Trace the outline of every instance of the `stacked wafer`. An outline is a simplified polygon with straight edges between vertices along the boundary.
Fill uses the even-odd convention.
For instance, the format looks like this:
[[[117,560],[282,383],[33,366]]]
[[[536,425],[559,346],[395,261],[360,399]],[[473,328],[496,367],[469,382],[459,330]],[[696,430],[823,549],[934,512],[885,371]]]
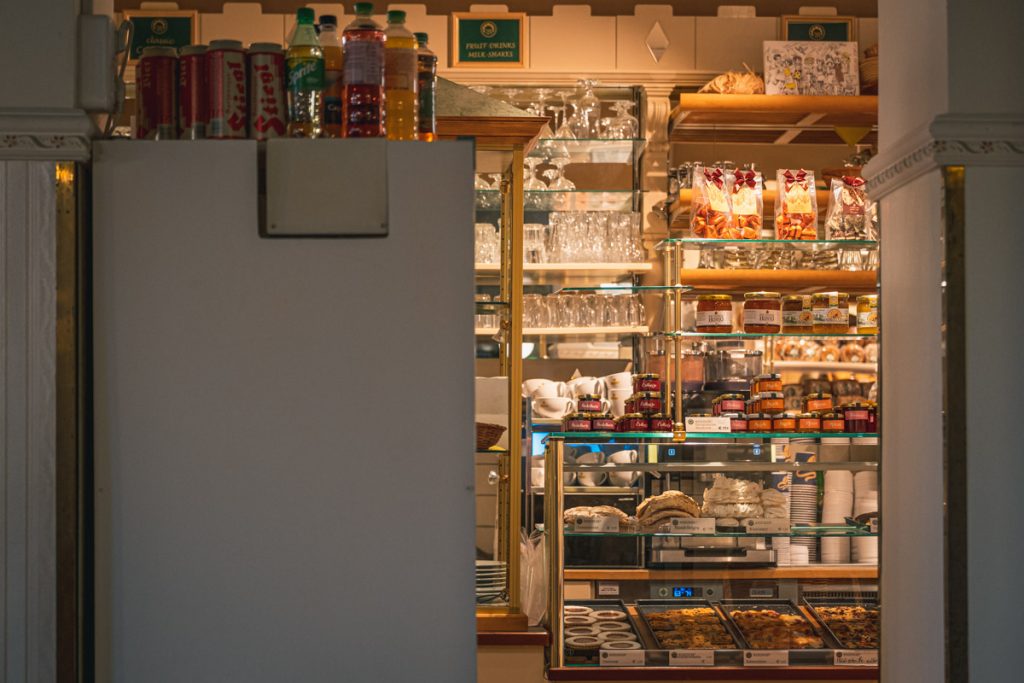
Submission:
[[[657,526],[666,522],[671,518],[688,517],[697,518],[700,514],[700,509],[696,502],[689,496],[679,491],[672,490],[646,499],[637,506],[637,516],[642,527],[648,527]]]

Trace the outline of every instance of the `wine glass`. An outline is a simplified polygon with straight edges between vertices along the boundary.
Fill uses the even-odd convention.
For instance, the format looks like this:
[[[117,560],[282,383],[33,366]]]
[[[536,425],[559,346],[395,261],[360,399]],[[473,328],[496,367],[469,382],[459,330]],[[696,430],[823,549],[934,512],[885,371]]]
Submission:
[[[549,188],[536,176],[536,166],[541,163],[542,159],[535,157],[529,156],[524,159],[525,170],[524,168],[524,191],[542,191]]]
[[[616,118],[615,129],[619,134],[619,139],[639,139],[639,122],[637,118],[630,113],[635,105],[635,102],[628,100],[617,100],[612,102],[612,108],[617,114]]]
[[[562,100],[562,107],[551,107],[561,113],[560,122],[554,134],[554,138],[565,139],[575,139],[576,137],[569,123],[568,109],[569,107],[568,99],[574,92],[566,90],[555,93]]]
[[[578,81],[582,92],[579,98],[575,101],[573,114],[570,118],[569,125],[576,139],[595,138],[597,133],[597,124],[600,117],[601,105],[600,100],[594,95],[593,88],[596,82],[592,80],[584,79]]]
[[[573,182],[564,177],[564,166],[571,160],[567,157],[560,157],[549,160],[555,168],[544,171],[544,176],[549,179],[548,188],[552,190],[567,191],[575,190],[576,188]]]

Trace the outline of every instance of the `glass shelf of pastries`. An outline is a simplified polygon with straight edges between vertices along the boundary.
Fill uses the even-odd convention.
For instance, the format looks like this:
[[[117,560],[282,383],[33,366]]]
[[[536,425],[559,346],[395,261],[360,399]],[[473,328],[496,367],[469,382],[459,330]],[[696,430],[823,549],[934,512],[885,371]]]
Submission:
[[[547,540],[551,678],[572,678],[588,667],[622,671],[625,680],[632,668],[661,669],[666,677],[686,677],[685,669],[797,668],[819,680],[877,677],[878,647],[879,440],[877,394],[878,320],[877,275],[878,231],[873,207],[844,218],[842,236],[821,221],[814,203],[804,216],[813,182],[801,171],[779,175],[785,192],[772,228],[764,229],[756,192],[748,214],[750,177],[738,169],[696,169],[713,189],[692,189],[707,205],[695,203],[694,215],[703,218],[688,235],[666,240],[657,247],[665,275],[659,326],[647,339],[662,352],[644,357],[622,415],[612,422],[568,416],[547,438],[543,463],[534,462],[530,480],[543,483],[543,523]],[[719,273],[718,281],[692,276],[703,271]],[[835,273],[855,273],[857,279],[845,280]]]

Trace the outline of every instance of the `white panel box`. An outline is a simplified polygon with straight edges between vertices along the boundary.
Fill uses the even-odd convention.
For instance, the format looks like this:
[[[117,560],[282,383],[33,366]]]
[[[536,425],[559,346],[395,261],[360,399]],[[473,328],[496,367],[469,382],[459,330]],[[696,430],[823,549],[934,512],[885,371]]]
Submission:
[[[581,78],[592,72],[613,71],[615,67],[615,52],[606,47],[616,43],[616,17],[592,17],[589,5],[573,6],[554,6],[552,16],[529,16],[530,46],[529,67],[537,71],[554,72],[577,72]]]

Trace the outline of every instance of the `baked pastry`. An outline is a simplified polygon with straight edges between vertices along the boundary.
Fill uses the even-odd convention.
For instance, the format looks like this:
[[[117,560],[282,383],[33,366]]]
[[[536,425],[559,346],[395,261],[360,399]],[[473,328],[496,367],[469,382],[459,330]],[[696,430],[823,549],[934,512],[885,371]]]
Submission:
[[[587,615],[573,615],[564,617],[563,621],[566,626],[590,626],[596,623],[598,621],[594,617]]]
[[[594,651],[598,650],[602,642],[596,636],[573,636],[575,637],[566,638],[565,643],[567,647],[577,651]]]
[[[625,621],[627,617],[626,613],[618,610],[602,610],[592,612],[591,616],[598,621]]]
[[[781,614],[775,610],[767,609],[760,610],[756,609],[741,610],[737,609],[730,612],[730,616],[753,649],[773,649],[777,650],[800,649],[820,649],[824,647],[823,641],[817,634],[809,622],[801,616],[794,614]]]
[[[606,631],[600,633],[597,637],[603,642],[618,640],[637,640],[637,636],[633,633],[628,631]]]
[[[624,631],[630,631],[631,629],[628,623],[621,621],[615,621],[608,620],[604,621],[598,621],[593,625],[597,632]]]
[[[642,647],[639,642],[628,640],[613,640],[600,643],[600,649],[605,650],[636,650]]]
[[[563,614],[567,616],[572,615],[590,615],[594,610],[589,607],[581,605],[564,605],[563,610]]]
[[[596,636],[599,632],[592,626],[572,626],[565,629],[565,634],[567,637],[584,636]]]
[[[877,608],[866,608],[862,606],[822,606],[814,608],[817,614],[833,633],[845,649],[879,649],[879,623],[880,613]]]
[[[690,496],[680,491],[672,490],[647,498],[637,506],[637,516],[641,526],[648,527],[663,523],[674,517],[698,517],[700,510],[696,502]]]
[[[568,509],[563,512],[563,524],[572,524],[577,518],[584,517],[588,518],[613,516],[619,518],[621,522],[625,522],[629,519],[629,515],[623,511],[611,506],[603,505],[599,506],[581,506]]]
[[[701,511],[702,516],[718,518],[759,518],[765,516],[762,504],[762,486],[758,483],[745,480],[731,478],[723,475],[715,478],[711,488],[705,489]]]
[[[737,645],[713,609],[709,607],[696,607],[653,612],[645,615],[661,649],[736,649]]]

